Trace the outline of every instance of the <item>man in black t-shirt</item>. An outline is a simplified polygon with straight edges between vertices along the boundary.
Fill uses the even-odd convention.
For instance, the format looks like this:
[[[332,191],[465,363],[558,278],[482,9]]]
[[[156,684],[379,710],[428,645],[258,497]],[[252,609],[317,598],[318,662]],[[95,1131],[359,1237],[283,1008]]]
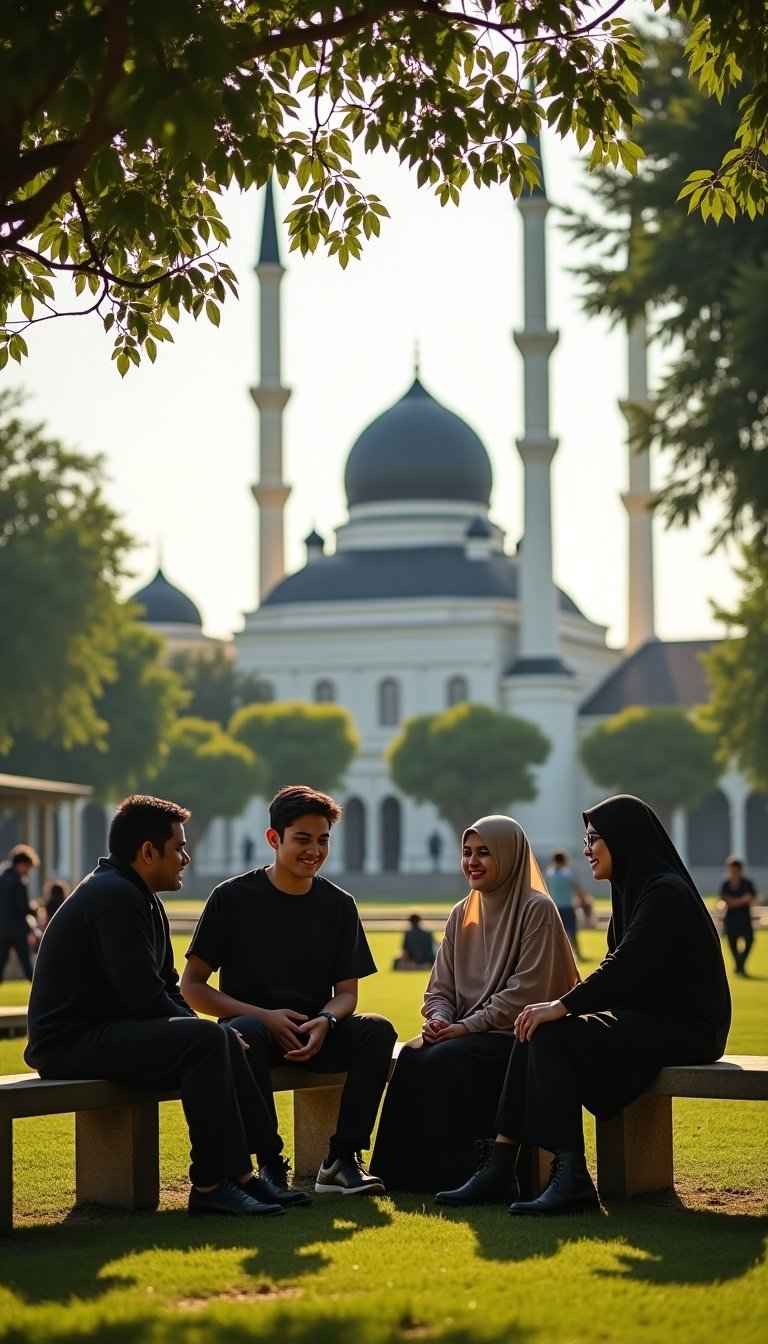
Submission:
[[[315,1183],[315,1193],[383,1193],[384,1187],[362,1164],[361,1151],[368,1148],[380,1100],[386,1086],[396,1031],[382,1016],[356,1014],[359,979],[377,971],[354,901],[349,894],[317,874],[329,852],[330,830],[342,811],[332,798],[303,786],[287,786],[272,799],[266,840],[275,854],[271,865],[226,881],[213,891],[201,916],[188,952],[181,988],[187,1001],[197,1010],[235,1026],[249,1044],[248,1062],[278,1130],[269,1069],[282,1061],[325,1073],[347,1071],[336,1128]],[[287,1164],[280,1156],[260,1163],[260,1179],[266,1188],[288,1189]],[[208,983],[215,970],[220,970],[219,990]]]
[[[757,898],[754,884],[743,872],[743,866],[739,858],[731,857],[726,862],[728,876],[720,888],[719,895],[725,906],[723,918],[723,927],[734,959],[735,973],[740,976],[746,976],[745,964],[754,940],[751,907]]]

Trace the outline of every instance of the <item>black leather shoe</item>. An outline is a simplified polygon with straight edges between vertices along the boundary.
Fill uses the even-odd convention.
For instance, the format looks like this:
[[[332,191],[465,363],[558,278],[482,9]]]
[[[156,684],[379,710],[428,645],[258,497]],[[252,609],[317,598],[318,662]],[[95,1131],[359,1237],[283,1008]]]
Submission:
[[[260,1165],[258,1176],[253,1176],[244,1187],[253,1198],[269,1204],[277,1204],[285,1208],[308,1206],[312,1203],[311,1197],[304,1191],[293,1189],[289,1186],[288,1179],[289,1163],[280,1156]]]
[[[511,1204],[508,1213],[518,1216],[555,1216],[599,1211],[600,1206],[598,1193],[587,1169],[584,1155],[580,1153],[557,1152],[552,1163],[549,1183],[537,1199],[529,1201],[517,1201]]]
[[[453,1190],[437,1192],[433,1201],[443,1205],[462,1206],[499,1204],[518,1199],[520,1192],[515,1172],[519,1149],[518,1144],[504,1144],[491,1140],[477,1140],[476,1145],[479,1151],[479,1161],[474,1175],[462,1186]]]
[[[188,1209],[189,1215],[226,1215],[235,1216],[278,1215],[282,1213],[282,1209],[278,1204],[261,1202],[251,1197],[242,1185],[227,1181],[223,1181],[211,1191],[204,1192],[194,1187],[190,1191]]]

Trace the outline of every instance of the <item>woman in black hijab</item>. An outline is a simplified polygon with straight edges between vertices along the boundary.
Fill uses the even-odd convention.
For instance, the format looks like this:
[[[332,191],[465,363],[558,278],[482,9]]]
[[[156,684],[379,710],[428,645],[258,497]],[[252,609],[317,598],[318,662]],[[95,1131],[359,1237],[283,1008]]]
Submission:
[[[652,809],[638,798],[620,794],[583,813],[586,829],[584,849],[595,879],[610,879],[612,910],[608,933],[608,954],[598,968],[559,1000],[526,1006],[515,1022],[516,1037],[497,1113],[497,1137],[486,1163],[469,1182],[441,1202],[462,1204],[499,1202],[502,1190],[514,1190],[514,1174],[520,1144],[537,1145],[555,1154],[549,1185],[536,1200],[512,1202],[509,1212],[521,1215],[548,1215],[598,1209],[600,1200],[585,1164],[582,1105],[602,1119],[614,1115],[641,1094],[664,1065],[711,1063],[724,1052],[732,1007],[720,942],[711,917],[673,844]]]

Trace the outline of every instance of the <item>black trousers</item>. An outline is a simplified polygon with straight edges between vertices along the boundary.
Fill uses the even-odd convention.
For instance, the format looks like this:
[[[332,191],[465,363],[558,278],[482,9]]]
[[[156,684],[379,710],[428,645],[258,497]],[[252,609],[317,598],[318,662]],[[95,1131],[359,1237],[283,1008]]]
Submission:
[[[32,980],[33,970],[26,932],[15,935],[0,935],[0,983],[3,979],[6,963],[11,949],[15,950],[23,973],[28,981]]]
[[[747,958],[754,941],[754,931],[751,923],[733,927],[725,923],[725,932],[734,961],[735,968],[738,974],[743,972]]]
[[[282,1147],[269,1113],[248,1066],[245,1053],[233,1032],[211,1021],[190,1017],[163,1019],[112,1021],[84,1030],[75,1044],[51,1061],[37,1067],[43,1078],[103,1078],[154,1090],[179,1089],[191,1140],[190,1178],[193,1184],[204,1186],[246,1174],[252,1168],[252,1153],[264,1159],[279,1153]]]
[[[290,1063],[295,1067],[318,1073],[348,1072],[343,1089],[334,1139],[358,1151],[369,1148],[378,1108],[388,1079],[393,1047],[397,1038],[395,1029],[388,1020],[378,1015],[350,1015],[339,1020],[336,1027],[329,1032],[319,1052],[306,1062]],[[260,1093],[270,1113],[277,1135],[277,1122],[270,1072],[271,1067],[285,1062],[284,1049],[265,1025],[254,1016],[243,1016],[229,1019],[229,1025],[236,1028],[251,1046],[246,1057]]]

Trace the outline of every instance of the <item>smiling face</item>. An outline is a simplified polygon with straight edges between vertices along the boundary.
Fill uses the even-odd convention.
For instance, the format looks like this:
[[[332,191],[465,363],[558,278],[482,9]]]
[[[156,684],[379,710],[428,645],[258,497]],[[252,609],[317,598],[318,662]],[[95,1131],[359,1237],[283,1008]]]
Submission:
[[[266,838],[275,855],[273,863],[268,871],[270,878],[278,889],[290,894],[304,894],[309,891],[313,877],[318,872],[328,855],[330,843],[330,823],[324,815],[308,814],[297,818],[285,828],[282,839],[277,830],[270,828],[266,833]]]
[[[179,890],[182,886],[184,868],[190,863],[190,857],[186,849],[186,839],[183,825],[177,821],[172,823],[172,835],[165,843],[161,851],[148,842],[142,847],[142,851],[148,859],[146,870],[142,875],[150,889],[155,892],[170,892]]]
[[[477,832],[470,830],[465,834],[462,850],[462,870],[472,890],[481,892],[494,889],[497,884],[499,869],[499,864],[492,856],[488,847]]]
[[[605,840],[596,833],[590,824],[587,830],[584,842],[584,853],[590,867],[593,877],[597,880],[609,880],[612,873],[612,859]]]

